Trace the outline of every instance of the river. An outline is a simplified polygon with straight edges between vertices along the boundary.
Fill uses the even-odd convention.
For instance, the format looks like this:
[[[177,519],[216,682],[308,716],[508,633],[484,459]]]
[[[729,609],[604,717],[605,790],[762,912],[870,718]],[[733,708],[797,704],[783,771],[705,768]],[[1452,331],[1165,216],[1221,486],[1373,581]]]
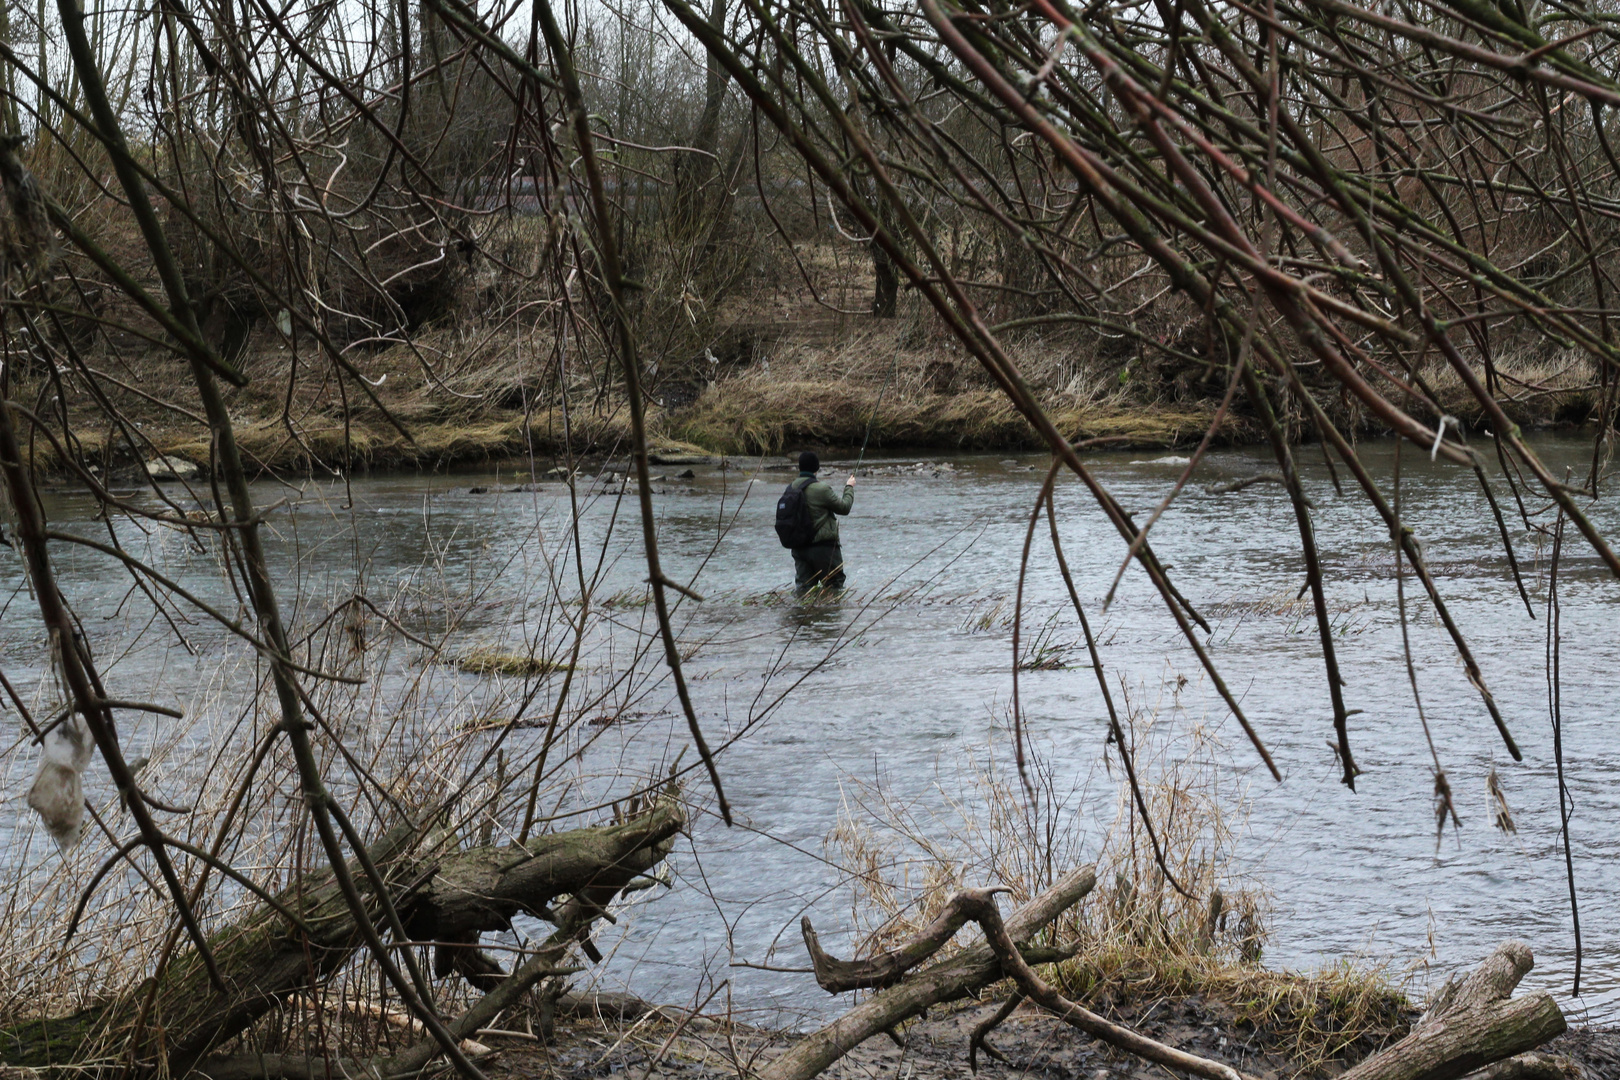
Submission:
[[[1471,473],[1406,448],[1401,506],[1524,756],[1512,761],[1416,581],[1406,579],[1414,664],[1435,745],[1463,822],[1436,842],[1431,759],[1407,681],[1388,532],[1353,489],[1339,497],[1314,446],[1299,452],[1315,519],[1360,775],[1356,793],[1341,785],[1319,645],[1308,605],[1291,603],[1304,579],[1293,512],[1277,484],[1207,495],[1203,485],[1274,469],[1261,449],[1215,451],[1152,534],[1155,550],[1214,633],[1200,636],[1284,775],[1273,782],[1209,685],[1144,574],[1131,569],[1107,612],[1101,604],[1124,546],[1072,476],[1057,491],[1062,537],[1110,677],[1140,710],[1214,738],[1221,785],[1235,800],[1230,872],[1269,894],[1268,964],[1311,969],[1347,957],[1389,961],[1421,982],[1476,962],[1504,937],[1528,940],[1538,961],[1525,985],[1553,991],[1574,1020],[1620,1021],[1620,740],[1613,733],[1617,583],[1571,530],[1560,575],[1563,751],[1574,810],[1569,826],[1585,951],[1581,997],[1570,997],[1575,955],[1562,847],[1544,658],[1547,548],[1524,530],[1499,476],[1491,469],[1536,612],[1532,621],[1516,592],[1492,519]],[[803,608],[789,598],[790,561],[770,530],[781,474],[698,467],[695,478],[661,480],[655,501],[666,567],[706,597],[680,606],[695,704],[712,741],[742,732],[719,759],[737,828],[704,813],[671,863],[675,876],[609,936],[614,952],[604,979],[668,1000],[690,999],[699,973],[730,981],[730,1001],[757,1019],[806,1023],[836,1008],[807,976],[732,966],[733,961],[802,967],[796,920],[809,911],[836,952],[850,924],[848,893],[823,844],[845,806],[880,789],[891,805],[952,819],[951,793],[973,800],[971,775],[993,757],[1007,775],[1012,600],[1030,507],[1046,471],[1040,456],[929,456],[951,468],[896,468],[924,458],[887,459],[862,480],[843,534],[851,585],[842,602]],[[305,630],[358,586],[428,633],[438,606],[462,616],[453,649],[540,635],[549,655],[567,644],[550,590],[578,594],[566,552],[568,491],[556,481],[520,492],[511,471],[258,486],[260,502],[273,503],[271,551],[285,593],[307,597],[292,615]],[[61,571],[117,698],[142,692],[189,704],[184,726],[155,717],[132,723],[127,742],[179,761],[225,739],[241,686],[221,633],[202,624],[183,627],[198,655],[184,655],[111,559],[63,550]],[[1105,712],[1041,524],[1025,590],[1024,637],[1055,664],[1020,676],[1026,725],[1062,796],[1056,810],[1077,858],[1093,856],[1113,817],[1117,780],[1104,769]],[[615,772],[661,769],[684,742],[667,683],[648,684],[580,748],[578,806]],[[602,686],[649,631],[634,500],[626,500],[606,546],[601,627],[592,632],[578,682]],[[50,703],[37,624],[15,557],[0,547],[0,667],[36,706]],[[0,812],[0,861],[36,874],[60,860],[20,813],[35,751],[22,739],[9,751]],[[1161,452],[1092,453],[1094,470],[1140,521],[1176,480],[1183,459]],[[435,692],[413,696],[416,707],[492,717],[511,705],[518,683],[438,667]],[[202,595],[228,607],[232,595],[215,558],[158,535],[144,552]],[[1590,444],[1545,436],[1536,445],[1554,470],[1584,476]],[[58,526],[105,535],[86,499],[55,494],[46,509]],[[420,678],[421,664],[397,648],[369,676],[392,693]],[[614,512],[613,499],[589,500],[582,528],[591,562]],[[1518,832],[1494,829],[1486,777],[1496,769]],[[1606,534],[1620,538],[1620,504],[1603,498],[1589,512]],[[1363,460],[1388,483],[1394,444],[1368,442]],[[530,727],[508,736],[515,761],[543,735]],[[421,723],[377,743],[428,738]],[[528,709],[546,716],[553,678]],[[63,873],[82,886],[92,859]],[[686,790],[708,798],[700,772]],[[107,797],[93,767],[89,793]]]

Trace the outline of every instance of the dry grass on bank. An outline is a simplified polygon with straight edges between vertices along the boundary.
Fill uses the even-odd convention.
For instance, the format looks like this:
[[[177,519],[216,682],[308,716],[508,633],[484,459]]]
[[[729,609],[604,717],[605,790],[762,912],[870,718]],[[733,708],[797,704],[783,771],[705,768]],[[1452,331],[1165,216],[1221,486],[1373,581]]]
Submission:
[[[242,362],[252,382],[227,394],[239,442],[251,462],[275,473],[329,475],[366,469],[427,468],[573,453],[613,455],[629,446],[629,421],[611,368],[572,361],[566,407],[556,385],[555,361],[515,325],[486,326],[469,317],[462,326],[424,328],[411,344],[346,356],[382,407],[351,377],[341,381],[274,343],[258,346]],[[853,316],[782,316],[748,308],[732,312],[726,335],[750,345],[721,364],[682,365],[677,358],[651,358],[669,371],[654,379],[648,411],[649,434],[720,454],[774,454],[798,446],[855,447],[871,432],[871,447],[972,450],[1031,448],[1041,440],[985,373],[943,333],[926,310],[908,310],[892,321]],[[1190,445],[1203,437],[1217,407],[1144,360],[1106,356],[1081,332],[1008,337],[1007,348],[1062,434],[1073,440],[1109,439],[1144,449]],[[131,389],[108,388],[142,451],[135,456],[89,401],[69,401],[75,439],[88,457],[120,469],[163,453],[206,464],[211,447],[201,418],[158,405],[157,401],[191,402],[193,392],[172,357],[154,354],[105,361]],[[1500,393],[1511,416],[1525,425],[1583,422],[1600,402],[1588,365],[1576,357],[1524,357],[1499,363]],[[1451,370],[1432,365],[1425,378],[1445,409],[1477,425],[1477,405]],[[1215,434],[1220,442],[1249,443],[1262,435],[1240,400]],[[48,472],[59,471],[57,446],[41,435],[30,440],[33,464]],[[1362,430],[1369,421],[1354,400],[1330,401],[1337,422]],[[23,385],[19,397],[37,396],[42,387]]]
[[[1257,1043],[1292,1062],[1298,1076],[1314,1075],[1330,1061],[1348,1056],[1359,1058],[1404,1035],[1417,1012],[1384,966],[1344,961],[1314,972],[1277,971],[1235,959],[1219,950],[1197,950],[1171,939],[1155,940],[1100,936],[1091,938],[1075,958],[1059,967],[1058,981],[1070,997],[1097,1007],[1196,997],[1224,1008],[1233,1023],[1254,1031]]]
[[[860,446],[870,421],[873,447],[942,447],[966,450],[1027,448],[1039,444],[1039,435],[998,390],[975,390],[952,394],[885,395],[871,384],[792,382],[753,374],[713,386],[685,413],[671,419],[669,430],[676,437],[728,454],[775,454],[795,445]],[[1153,448],[1174,446],[1200,437],[1212,417],[1214,407],[1135,409],[1116,402],[1047,401],[1048,412],[1059,430],[1073,440],[1114,437],[1126,444]]]
[[[921,313],[910,318],[849,328],[835,335],[807,326],[799,339],[784,337],[750,366],[709,385],[690,406],[668,418],[668,433],[725,454],[777,453],[795,444],[859,446],[870,423],[872,446],[1007,449],[1037,446],[1040,437],[971,358],[965,357],[937,332]],[[1142,447],[1165,447],[1199,439],[1215,414],[1214,402],[1174,404],[1159,399],[1143,404],[1069,336],[1024,339],[1012,347],[1015,361],[1034,385],[1057,428],[1074,441],[1108,436]],[[1241,422],[1227,421],[1224,437],[1240,437]]]
[[[1602,407],[1602,387],[1596,380],[1591,362],[1577,350],[1563,350],[1546,359],[1530,354],[1502,358],[1496,363],[1498,400],[1511,419],[1523,425],[1584,424]],[[1453,369],[1445,366],[1432,372],[1428,381],[1443,409],[1462,418],[1477,426],[1490,426],[1476,399]]]
[[[450,324],[422,327],[408,344],[348,350],[343,361],[355,372],[341,377],[305,344],[295,353],[269,328],[260,327],[239,363],[251,382],[224,392],[248,460],[271,472],[320,475],[395,467],[433,468],[535,455],[622,453],[630,432],[615,366],[600,357],[568,356],[566,405],[560,390],[554,346],[515,321],[486,320],[467,312]],[[792,445],[859,446],[870,423],[874,447],[1028,448],[1039,440],[974,360],[964,355],[928,311],[911,302],[895,320],[831,314],[795,300],[784,308],[747,299],[726,312],[716,345],[724,361],[649,354],[649,433],[725,454],[774,453]],[[1074,334],[1024,334],[1007,345],[1064,434],[1079,439],[1105,436],[1156,448],[1199,438],[1215,410],[1210,402],[1171,403],[1152,391],[1150,378],[1127,383],[1124,371]],[[67,402],[75,437],[87,457],[117,469],[166,453],[205,465],[211,448],[184,368],[165,352],[126,341],[117,356],[91,356],[92,366],[115,372],[120,384],[102,387],[129,424],[117,433],[89,398]],[[33,462],[48,472],[59,469],[58,448],[42,436],[32,441]],[[41,382],[18,387],[24,400],[52,390]],[[1240,424],[1229,424],[1228,438],[1243,438]]]

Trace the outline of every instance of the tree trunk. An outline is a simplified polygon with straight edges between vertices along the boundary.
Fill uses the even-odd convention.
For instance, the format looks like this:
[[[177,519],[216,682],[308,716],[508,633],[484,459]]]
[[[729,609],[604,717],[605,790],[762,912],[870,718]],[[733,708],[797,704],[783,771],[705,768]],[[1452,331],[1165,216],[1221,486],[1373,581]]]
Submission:
[[[872,255],[874,275],[874,292],[872,306],[872,314],[879,318],[892,318],[896,316],[899,281],[899,275],[892,259],[882,247],[873,242],[870,246]]]
[[[709,204],[702,191],[717,175],[721,109],[729,76],[712,55],[707,58],[703,108],[688,139],[690,150],[678,153],[675,159],[675,206],[678,225],[683,231],[692,232],[699,228]],[[723,34],[727,15],[725,0],[711,0],[707,23],[718,34]]]
[[[523,911],[579,930],[558,948],[556,962],[624,885],[665,858],[686,818],[676,804],[664,803],[630,821],[532,838],[525,846],[476,847],[420,857],[407,850],[416,830],[397,826],[369,849],[372,858],[383,872],[408,930],[417,940],[466,942],[465,952],[477,956],[478,933],[509,928],[511,916]],[[161,1054],[171,1075],[183,1076],[211,1050],[243,1032],[292,993],[304,990],[340,968],[364,943],[353,915],[329,872],[312,874],[275,897],[280,907],[264,903],[208,938],[230,994],[215,993],[195,952],[179,955],[163,973],[134,1057],[152,1065]],[[0,1030],[0,1060],[9,1065],[58,1066],[109,1056],[122,1060],[150,983],[144,983],[121,1000],[68,1017],[38,1020]],[[499,968],[486,958],[479,969],[499,977]],[[571,898],[554,913],[548,905],[567,893]],[[356,884],[367,881],[355,868]]]
[[[1566,1020],[1552,996],[1544,993],[1511,1000],[1512,991],[1533,965],[1532,952],[1523,942],[1509,941],[1502,945],[1461,983],[1448,982],[1437,995],[1429,1012],[1405,1039],[1344,1073],[1339,1080],[1454,1080],[1537,1047],[1567,1030]]]

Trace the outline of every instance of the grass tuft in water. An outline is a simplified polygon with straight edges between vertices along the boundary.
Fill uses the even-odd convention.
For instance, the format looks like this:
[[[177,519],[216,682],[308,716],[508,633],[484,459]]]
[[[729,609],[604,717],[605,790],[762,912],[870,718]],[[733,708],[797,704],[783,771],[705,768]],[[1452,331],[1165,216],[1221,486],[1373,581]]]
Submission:
[[[492,648],[477,648],[452,661],[462,671],[475,674],[514,677],[543,677],[571,670],[572,666],[566,663],[528,654],[508,652]]]

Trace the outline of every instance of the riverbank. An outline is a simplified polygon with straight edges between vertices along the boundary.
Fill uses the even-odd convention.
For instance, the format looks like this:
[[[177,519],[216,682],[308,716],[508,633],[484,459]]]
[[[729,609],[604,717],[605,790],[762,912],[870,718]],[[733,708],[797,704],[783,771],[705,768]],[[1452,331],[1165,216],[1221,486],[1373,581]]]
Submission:
[[[421,470],[579,455],[618,458],[630,447],[629,413],[611,367],[583,365],[560,384],[554,369],[535,361],[514,335],[449,328],[425,332],[413,345],[350,354],[348,376],[315,375],[285,348],[267,344],[242,361],[250,383],[226,393],[239,444],[253,466],[269,474],[330,476],[376,470]],[[648,364],[647,423],[653,445],[667,453],[754,456],[807,447],[842,450],[868,443],[873,450],[1029,450],[1041,441],[990,379],[922,314],[900,320],[798,318],[770,323],[738,321],[703,363]],[[1219,373],[1190,371],[1140,357],[1110,358],[1072,334],[1010,338],[1008,348],[1059,430],[1072,441],[1102,440],[1119,449],[1181,449],[1200,441],[1218,413]],[[119,383],[101,388],[124,420],[121,430],[106,423],[99,398],[67,396],[73,440],[84,460],[139,477],[140,463],[164,455],[201,465],[209,459],[209,432],[196,411],[175,405],[191,397],[182,372],[165,355],[122,359]],[[1525,427],[1580,426],[1598,405],[1597,388],[1567,366],[1502,369],[1503,401]],[[1213,433],[1217,445],[1254,444],[1265,435],[1240,396]],[[1426,380],[1445,410],[1474,425],[1464,388],[1440,372]],[[1352,400],[1340,397],[1329,403],[1337,423],[1366,436],[1381,432]],[[35,432],[29,448],[37,468],[61,472],[60,440]],[[20,401],[47,396],[48,386],[23,387]],[[1293,419],[1295,436],[1311,435]]]
[[[574,386],[568,400],[532,401],[517,371],[486,369],[478,379],[453,382],[446,393],[432,394],[399,358],[386,353],[353,361],[375,397],[348,389],[346,403],[310,399],[289,410],[285,392],[292,364],[284,353],[257,357],[249,368],[253,381],[227,395],[239,445],[253,468],[280,475],[330,475],[401,469],[431,470],[536,459],[550,465],[570,455],[610,459],[627,457],[631,439],[628,409],[617,391]],[[700,383],[653,384],[646,414],[651,447],[663,455],[774,456],[793,448],[858,448],[870,430],[871,449],[1025,450],[1040,445],[1036,433],[1000,392],[973,379],[926,380],[931,361],[913,355],[891,372],[860,364],[824,379],[814,356],[792,363],[764,361]],[[1117,394],[1045,393],[1044,404],[1061,431],[1073,440],[1106,439],[1115,448],[1168,448],[1198,441],[1216,413],[1214,402],[1136,404]],[[199,418],[133,394],[118,404],[129,421],[123,433],[91,420],[86,401],[84,422],[74,424],[74,440],[86,460],[138,479],[140,462],[127,448],[126,434],[145,447],[144,461],[167,457],[203,466],[210,458],[209,433]],[[59,446],[41,434],[31,447],[36,465],[48,473],[62,472]],[[1252,441],[1257,434],[1244,419],[1229,416],[1219,434],[1224,443]],[[141,381],[144,394],[183,401],[183,391],[151,393],[173,375],[154,371]]]

